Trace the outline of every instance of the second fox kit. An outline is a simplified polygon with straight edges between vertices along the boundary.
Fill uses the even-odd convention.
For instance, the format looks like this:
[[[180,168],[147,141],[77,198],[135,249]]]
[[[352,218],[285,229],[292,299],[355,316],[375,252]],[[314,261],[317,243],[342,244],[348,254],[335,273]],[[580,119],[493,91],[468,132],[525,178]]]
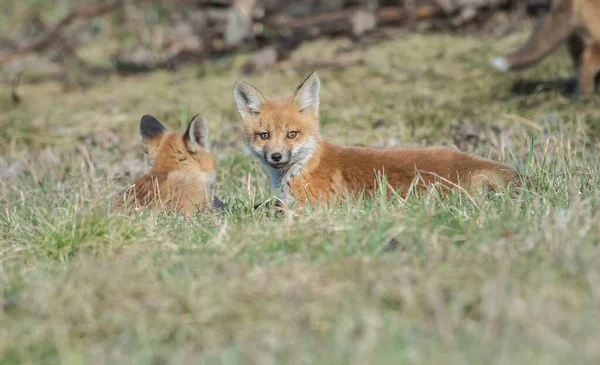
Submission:
[[[579,88],[580,95],[591,96],[595,90],[595,76],[600,66],[600,1],[594,0],[553,0],[550,11],[540,19],[527,44],[520,49],[512,53],[492,60],[492,65],[502,71],[518,70],[528,67],[538,62],[562,44],[566,43],[578,74]]]
[[[162,207],[175,211],[189,214],[210,207],[209,198],[209,189],[215,178],[215,160],[213,155],[208,149],[207,127],[202,117],[198,115],[191,120],[184,134],[171,133],[157,120],[153,116],[143,115],[140,124],[140,133],[143,145],[150,158],[152,165],[151,170],[137,181],[121,195],[117,199],[114,205],[118,208],[124,205],[142,207]]]
[[[407,196],[410,185],[415,182],[419,190],[438,180],[447,185],[471,189],[483,184],[493,188],[501,184],[509,184],[516,175],[508,166],[448,148],[398,149],[381,150],[339,146],[323,140],[319,132],[320,79],[314,72],[298,87],[292,96],[277,98],[268,98],[244,81],[239,80],[234,87],[234,97],[245,127],[249,149],[267,168],[273,189],[282,189],[281,199],[285,205],[294,202],[298,204],[326,202],[362,192],[373,193],[384,174],[394,191],[400,190],[403,197]]]

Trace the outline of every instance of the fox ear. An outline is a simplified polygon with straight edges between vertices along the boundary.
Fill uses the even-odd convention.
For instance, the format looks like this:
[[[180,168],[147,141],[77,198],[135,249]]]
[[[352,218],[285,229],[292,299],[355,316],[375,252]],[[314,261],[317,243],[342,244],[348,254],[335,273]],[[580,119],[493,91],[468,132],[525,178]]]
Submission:
[[[238,110],[243,119],[256,116],[256,115],[260,114],[260,110],[265,100],[262,94],[255,88],[243,80],[239,80],[235,83],[234,90],[234,98],[236,102]]]
[[[139,128],[141,138],[144,143],[146,143],[161,135],[163,133],[167,131],[167,130],[157,119],[152,116],[148,115],[144,115],[141,119],[140,124],[140,130]]]
[[[320,97],[320,80],[316,72],[313,72],[297,87],[294,96],[294,101],[298,106],[301,113],[309,113],[315,116],[318,116]]]
[[[144,149],[151,159],[153,159],[157,152],[157,149],[160,143],[160,136],[167,132],[167,130],[157,119],[152,116],[148,115],[144,115],[141,119],[140,124],[140,135]]]
[[[193,152],[200,148],[208,149],[208,131],[205,120],[202,116],[198,114],[192,118],[184,135],[184,139],[186,144],[187,149],[191,152]]]

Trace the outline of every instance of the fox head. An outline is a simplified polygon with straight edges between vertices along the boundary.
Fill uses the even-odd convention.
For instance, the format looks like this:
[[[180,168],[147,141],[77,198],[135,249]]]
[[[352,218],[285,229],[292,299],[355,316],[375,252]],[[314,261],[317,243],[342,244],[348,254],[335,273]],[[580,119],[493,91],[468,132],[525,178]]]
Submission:
[[[144,148],[150,158],[152,166],[150,174],[166,174],[176,171],[181,171],[182,173],[201,174],[206,176],[208,181],[214,180],[215,170],[215,160],[213,154],[209,151],[207,126],[203,118],[199,114],[192,118],[184,134],[171,133],[155,118],[149,115],[143,115],[140,124],[140,134]]]
[[[316,73],[312,73],[299,85],[291,96],[271,99],[263,96],[258,90],[242,80],[237,81],[234,88],[234,97],[239,112],[243,121],[250,151],[264,164],[268,167],[271,176],[276,175],[280,177],[291,171],[301,168],[311,157],[320,138],[319,133],[319,119],[320,81]]]

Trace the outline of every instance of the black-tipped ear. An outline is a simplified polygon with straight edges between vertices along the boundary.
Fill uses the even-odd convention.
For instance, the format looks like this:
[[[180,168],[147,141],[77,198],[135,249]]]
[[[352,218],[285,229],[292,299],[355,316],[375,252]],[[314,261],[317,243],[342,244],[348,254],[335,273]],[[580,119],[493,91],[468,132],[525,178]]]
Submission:
[[[157,119],[152,116],[148,115],[144,115],[141,119],[140,126],[140,135],[143,141],[149,141],[155,138],[163,133],[167,131],[167,130]]]
[[[320,80],[316,72],[313,72],[297,87],[294,96],[294,101],[298,106],[301,112],[305,113],[306,112],[318,115],[320,100]]]
[[[259,114],[263,103],[265,102],[263,95],[255,88],[249,84],[242,80],[238,80],[235,84],[234,89],[234,98],[236,102],[237,106],[239,112],[243,118],[253,116]]]
[[[184,136],[188,150],[195,151],[197,147],[208,149],[208,129],[205,121],[203,117],[199,115],[194,116],[190,122]]]

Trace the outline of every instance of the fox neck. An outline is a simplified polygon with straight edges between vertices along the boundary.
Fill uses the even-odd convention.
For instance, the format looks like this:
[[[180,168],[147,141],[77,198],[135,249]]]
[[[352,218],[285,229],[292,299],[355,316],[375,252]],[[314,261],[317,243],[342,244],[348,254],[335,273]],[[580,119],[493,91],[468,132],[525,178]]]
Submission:
[[[274,190],[279,189],[287,185],[296,176],[303,173],[311,166],[311,162],[320,154],[321,141],[316,137],[312,137],[305,142],[292,150],[292,158],[289,164],[284,168],[276,169],[265,163],[269,174],[271,185]]]

